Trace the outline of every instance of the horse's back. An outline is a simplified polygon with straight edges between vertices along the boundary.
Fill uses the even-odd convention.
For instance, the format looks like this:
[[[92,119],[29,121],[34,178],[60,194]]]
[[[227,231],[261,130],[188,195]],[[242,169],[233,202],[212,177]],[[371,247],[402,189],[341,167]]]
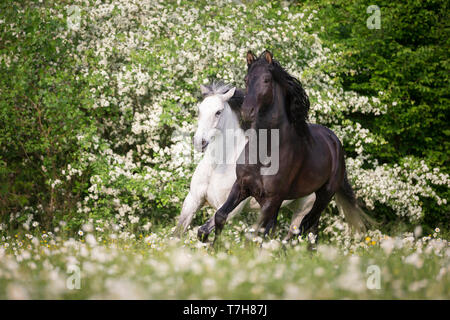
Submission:
[[[341,143],[339,139],[333,131],[327,127],[324,126],[319,124],[309,124],[308,127],[313,140],[323,140],[327,142],[327,143],[332,142],[337,145],[341,146]]]

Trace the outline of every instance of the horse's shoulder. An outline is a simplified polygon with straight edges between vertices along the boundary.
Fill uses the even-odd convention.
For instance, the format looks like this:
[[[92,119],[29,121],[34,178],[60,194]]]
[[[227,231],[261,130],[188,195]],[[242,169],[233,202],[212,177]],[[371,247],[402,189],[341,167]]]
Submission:
[[[207,185],[207,183],[213,171],[213,167],[212,166],[207,159],[203,158],[202,158],[198,164],[191,179],[191,188],[196,187],[200,185]]]

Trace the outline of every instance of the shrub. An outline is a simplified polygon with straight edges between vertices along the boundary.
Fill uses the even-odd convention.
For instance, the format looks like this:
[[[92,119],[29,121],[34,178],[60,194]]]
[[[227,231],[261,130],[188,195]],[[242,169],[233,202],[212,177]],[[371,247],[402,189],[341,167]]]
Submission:
[[[394,96],[385,89],[383,80],[369,91],[347,85],[343,74],[347,61],[341,58],[342,51],[326,48],[314,30],[318,12],[297,4],[281,3],[217,1],[213,5],[206,1],[192,3],[187,1],[167,2],[116,0],[105,3],[71,1],[81,9],[80,28],[68,28],[68,6],[65,2],[52,7],[28,2],[21,4],[3,4],[1,32],[1,117],[5,124],[0,135],[3,215],[13,226],[32,227],[34,221],[48,225],[61,219],[67,221],[66,227],[74,231],[87,220],[121,229],[148,229],[151,221],[166,221],[178,215],[198,155],[191,150],[190,138],[195,128],[196,105],[199,99],[199,85],[216,78],[242,86],[246,69],[244,56],[248,48],[258,53],[266,49],[272,50],[276,59],[303,83],[312,103],[310,120],[331,127],[344,143],[348,156],[349,175],[361,200],[373,211],[382,210],[411,222],[424,218],[424,203],[441,211],[447,198],[436,192],[440,188],[448,191],[449,175],[426,163],[439,164],[439,161],[422,162],[425,153],[398,152],[395,157],[384,156],[392,151],[392,135],[378,125],[396,110]]]

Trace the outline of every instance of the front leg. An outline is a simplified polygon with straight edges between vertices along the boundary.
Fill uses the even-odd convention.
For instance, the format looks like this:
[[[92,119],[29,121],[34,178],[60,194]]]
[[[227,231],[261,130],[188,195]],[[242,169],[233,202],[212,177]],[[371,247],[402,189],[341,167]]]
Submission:
[[[215,237],[214,241],[216,241],[222,230],[229,214],[244,200],[249,196],[248,192],[242,189],[237,180],[233,186],[227,199],[220,209],[216,213],[214,216],[215,226]]]
[[[214,215],[208,219],[206,223],[201,226],[198,230],[198,234],[199,240],[200,238],[202,242],[206,242],[210,233],[211,233],[214,228],[215,222],[215,215]],[[234,216],[241,212],[245,206],[247,202],[248,201],[242,201],[228,216],[227,221],[231,220]]]
[[[190,224],[195,214],[203,205],[205,201],[203,194],[199,196],[195,194],[190,191],[185,199],[183,203],[182,211],[178,220],[178,224],[174,232],[174,236],[179,237],[185,232],[187,228]]]

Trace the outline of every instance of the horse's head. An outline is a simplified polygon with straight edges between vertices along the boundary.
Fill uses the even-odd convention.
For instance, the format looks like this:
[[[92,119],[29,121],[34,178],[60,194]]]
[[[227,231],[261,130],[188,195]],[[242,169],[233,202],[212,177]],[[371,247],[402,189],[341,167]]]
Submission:
[[[247,58],[248,72],[245,78],[246,88],[246,95],[241,110],[242,122],[253,122],[260,111],[273,103],[273,88],[274,84],[271,69],[270,67],[272,63],[272,55],[269,51],[265,51],[258,59],[250,50],[247,54]]]
[[[309,136],[309,131],[306,121],[310,105],[308,97],[299,80],[289,75],[273,57],[272,53],[266,50],[257,58],[250,50],[247,54],[247,59],[248,71],[245,78],[246,86],[246,93],[241,110],[241,117],[243,122],[247,123],[254,123],[258,115],[267,114],[266,120],[272,122],[281,119],[274,119],[278,116],[284,114],[289,122],[293,125],[300,136]]]
[[[194,138],[194,146],[197,151],[204,152],[209,143],[214,140],[216,135],[220,134],[225,127],[226,118],[231,116],[231,109],[228,103],[235,93],[235,88],[230,88],[229,86],[221,84],[214,84],[210,86],[201,85],[201,90],[204,100],[200,103],[199,108],[198,126]]]

